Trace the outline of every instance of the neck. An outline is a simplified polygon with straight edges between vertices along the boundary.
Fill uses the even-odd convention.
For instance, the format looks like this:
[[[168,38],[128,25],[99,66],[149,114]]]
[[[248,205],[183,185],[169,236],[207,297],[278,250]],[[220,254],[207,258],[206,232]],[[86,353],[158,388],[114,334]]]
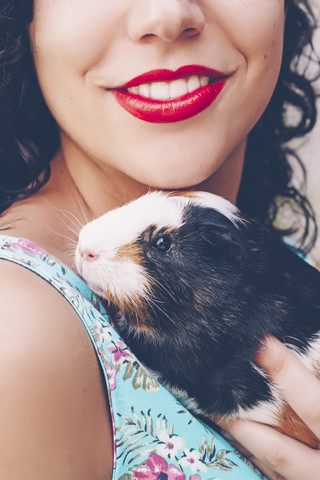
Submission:
[[[102,165],[98,162],[90,160],[80,151],[74,148],[74,144],[66,144],[59,156],[59,163],[62,163],[67,172],[66,174],[71,180],[85,209],[87,215],[89,219],[95,218],[105,213],[109,210],[123,205],[143,195],[149,190],[149,186],[140,183],[117,170],[107,165]]]
[[[151,187],[139,182],[119,171],[105,164],[100,164],[89,159],[69,142],[62,142],[62,149],[51,162],[51,176],[47,184],[36,194],[25,200],[15,204],[4,218],[4,223],[10,227],[6,230],[9,235],[25,237],[54,255],[70,267],[74,269],[73,254],[79,231],[84,224],[112,209],[118,207],[147,193]],[[185,189],[208,191],[222,196],[235,204],[241,177],[245,145],[241,145],[208,179],[197,185],[192,186],[186,185]]]
[[[158,188],[139,182],[133,178],[110,166],[90,159],[71,142],[65,141],[62,145],[62,150],[59,156],[58,163],[63,165],[68,177],[72,180],[73,184],[76,189],[89,218],[95,218],[109,210],[123,205],[141,196],[150,190]],[[235,204],[242,174],[246,144],[244,141],[222,164],[217,170],[204,181],[193,186],[187,185],[181,189],[207,191],[221,196]],[[163,191],[169,188],[164,186]]]

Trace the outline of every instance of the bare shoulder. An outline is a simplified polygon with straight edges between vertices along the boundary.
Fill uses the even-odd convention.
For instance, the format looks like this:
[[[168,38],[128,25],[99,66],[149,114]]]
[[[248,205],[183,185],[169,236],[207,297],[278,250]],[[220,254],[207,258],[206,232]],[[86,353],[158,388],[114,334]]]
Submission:
[[[4,345],[9,345],[10,338],[12,342],[11,349],[19,348],[21,354],[32,345],[32,351],[27,353],[36,357],[42,351],[43,345],[52,352],[56,345],[58,358],[65,360],[71,356],[63,347],[73,345],[73,351],[83,354],[83,348],[90,345],[89,339],[86,335],[81,323],[74,311],[60,293],[39,276],[25,268],[5,260],[0,260],[0,324],[1,332],[0,336],[1,354],[4,355],[7,350]]]
[[[28,270],[5,260],[0,260],[0,392],[0,414],[1,424],[0,447],[1,471],[3,478],[32,480],[58,478],[69,480],[90,478],[96,480],[111,478],[112,464],[112,444],[109,414],[96,356],[90,340],[79,318],[63,296],[44,280]]]

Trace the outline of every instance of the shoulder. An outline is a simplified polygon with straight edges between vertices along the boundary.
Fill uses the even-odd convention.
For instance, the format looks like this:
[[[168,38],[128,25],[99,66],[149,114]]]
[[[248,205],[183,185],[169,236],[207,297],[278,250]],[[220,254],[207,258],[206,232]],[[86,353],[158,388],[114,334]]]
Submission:
[[[95,353],[90,340],[77,315],[62,295],[44,280],[25,268],[0,259],[0,392],[0,411],[1,425],[0,448],[1,468],[7,478],[17,479],[22,478],[50,478],[83,479],[108,478],[106,473],[112,466],[112,445],[109,415]],[[97,448],[92,449],[93,438]]]
[[[4,333],[8,338],[12,330],[16,333],[20,332],[22,335],[15,335],[15,339],[21,347],[30,340],[30,335],[32,335],[32,339],[37,339],[39,333],[43,341],[50,340],[50,344],[73,341],[67,337],[76,331],[73,329],[79,330],[81,324],[76,314],[66,301],[61,294],[42,278],[26,268],[17,265],[12,262],[0,259],[0,327],[1,331],[0,340],[1,344]]]

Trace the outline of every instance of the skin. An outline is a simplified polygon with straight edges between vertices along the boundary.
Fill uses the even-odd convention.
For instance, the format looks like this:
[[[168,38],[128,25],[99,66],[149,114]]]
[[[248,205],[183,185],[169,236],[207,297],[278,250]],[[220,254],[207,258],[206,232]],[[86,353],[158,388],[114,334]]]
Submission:
[[[315,480],[319,479],[320,463],[320,452],[290,438],[267,426],[253,422],[238,421],[233,423],[223,425],[234,438],[241,451],[257,465],[270,479],[275,480],[287,479],[292,480],[301,480],[306,479]],[[276,385],[284,399],[291,405],[301,418],[320,439],[319,405],[320,391],[320,381],[298,360],[296,356],[274,337],[270,337],[265,340],[265,346],[256,359],[256,363],[265,370],[269,377]]]
[[[267,105],[275,85],[281,61],[284,15],[282,1],[264,0],[259,2],[234,0],[230,2],[209,1],[163,0],[156,3],[145,0],[134,2],[123,0],[115,6],[112,1],[96,0],[94,9],[88,0],[70,0],[67,4],[62,0],[47,2],[35,0],[35,17],[30,33],[39,80],[46,101],[62,129],[62,152],[69,171],[79,190],[95,215],[98,201],[89,197],[91,190],[99,190],[102,211],[110,201],[110,182],[117,187],[118,193],[113,201],[122,204],[125,195],[130,198],[150,186],[158,188],[182,188],[204,183],[203,188],[217,191],[235,202],[241,174],[246,137]],[[231,74],[223,93],[210,109],[191,119],[173,124],[156,125],[141,121],[131,116],[118,105],[111,92],[104,89],[122,85],[138,75],[152,69],[167,68],[175,70],[181,66],[196,63]],[[94,187],[88,191],[86,184],[89,180]]]
[[[34,21],[30,27],[30,38],[37,72],[43,95],[61,130],[61,148],[52,162],[52,174],[49,182],[38,194],[13,206],[4,218],[9,234],[28,238],[73,268],[74,241],[82,223],[143,194],[150,188],[172,189],[191,188],[211,191],[235,202],[240,182],[247,136],[270,100],[280,68],[285,17],[283,0],[158,0],[96,0],[93,8],[90,0],[34,0]],[[6,279],[0,289],[0,317],[2,334],[0,341],[0,387],[10,392],[7,405],[0,404],[0,418],[7,419],[19,413],[19,421],[4,423],[6,443],[0,443],[1,473],[7,479],[50,478],[87,479],[111,478],[112,456],[112,439],[110,421],[96,357],[92,347],[70,308],[62,299],[58,300],[46,284],[18,267],[0,262],[1,277]],[[169,124],[152,124],[136,119],[120,107],[110,90],[151,69],[168,68],[172,70],[195,63],[226,72],[230,77],[221,95],[206,111],[186,121]],[[307,477],[295,465],[316,465],[318,454],[290,439],[284,438],[276,445],[267,441],[270,431],[255,431],[256,424],[227,425],[232,434],[256,456],[258,464],[265,463],[270,478],[277,478],[271,470],[279,471],[286,479],[303,480]],[[24,338],[22,348],[15,338],[22,315],[33,333]],[[19,399],[28,397],[29,379],[33,371],[36,367],[33,380],[34,402],[20,404]],[[258,359],[273,378],[272,362],[266,352]],[[306,382],[316,398],[320,397],[318,383],[313,377]],[[305,374],[293,364],[291,371],[294,384]],[[284,349],[282,366],[286,369],[294,361]],[[27,377],[20,374],[21,350],[23,363],[30,366]],[[73,352],[72,331],[79,337],[79,348]],[[261,434],[266,438],[263,452],[256,450]],[[31,427],[27,420],[37,415],[41,420]],[[298,407],[303,416],[308,407],[302,400]],[[25,296],[17,307],[14,303],[22,290]],[[288,442],[295,445],[295,456],[291,456]],[[48,415],[48,400],[55,399],[50,410],[54,415]],[[317,419],[310,418],[312,428],[318,429]],[[286,387],[280,377],[279,384],[286,397]],[[75,396],[79,399],[78,408],[72,408]],[[92,449],[93,431],[99,431]],[[61,368],[66,365],[69,369],[61,376]],[[14,382],[12,372],[16,373],[19,382]],[[94,417],[86,421],[88,410]],[[49,372],[54,381],[46,382]],[[6,318],[12,318],[9,327]]]

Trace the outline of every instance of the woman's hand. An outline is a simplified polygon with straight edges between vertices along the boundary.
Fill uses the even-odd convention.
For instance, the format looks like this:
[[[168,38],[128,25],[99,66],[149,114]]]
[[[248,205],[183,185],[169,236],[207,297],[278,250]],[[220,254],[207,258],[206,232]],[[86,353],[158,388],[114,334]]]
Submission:
[[[320,450],[315,450],[265,425],[247,421],[237,421],[223,426],[246,450],[245,455],[263,471],[270,480],[320,480]],[[296,356],[274,337],[267,337],[265,347],[255,359],[257,364],[265,370],[269,377],[278,387],[283,397],[309,427],[316,436],[320,438],[320,381],[300,362]]]

